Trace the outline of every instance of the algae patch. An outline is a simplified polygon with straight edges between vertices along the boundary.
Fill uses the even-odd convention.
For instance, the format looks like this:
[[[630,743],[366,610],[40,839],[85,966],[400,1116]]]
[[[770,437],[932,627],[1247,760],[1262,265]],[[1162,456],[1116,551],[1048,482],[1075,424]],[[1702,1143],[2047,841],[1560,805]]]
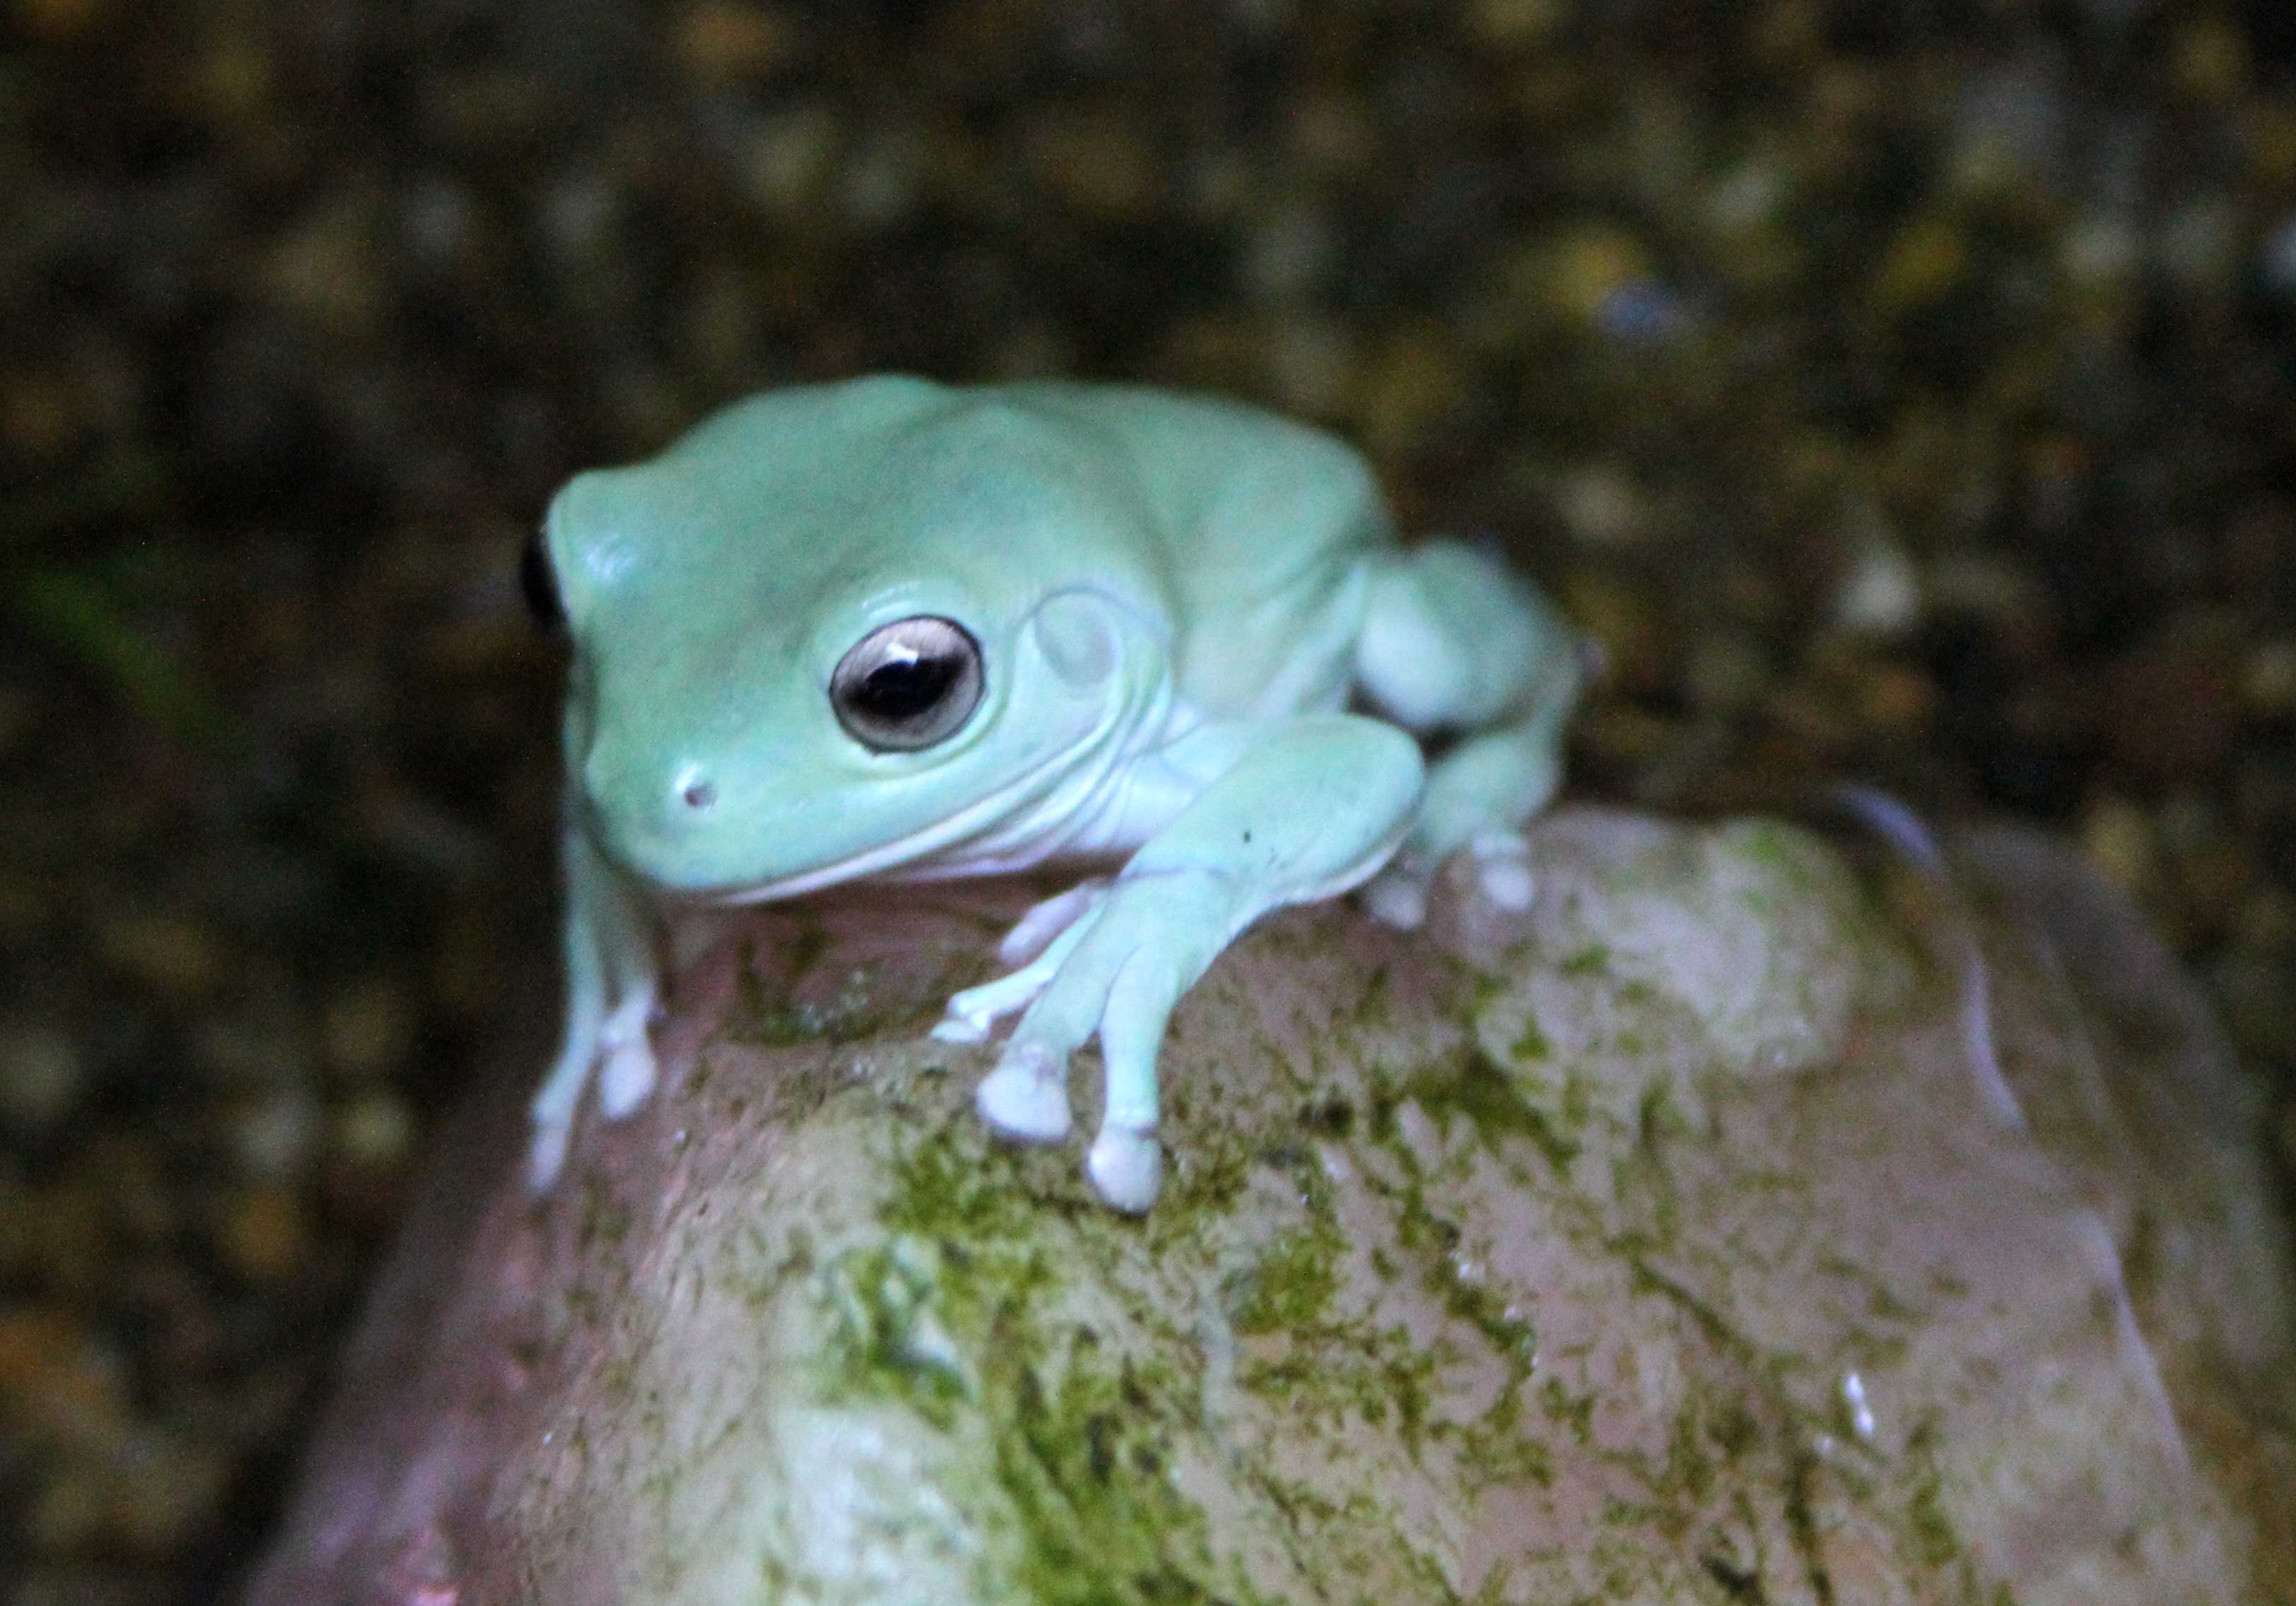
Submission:
[[[826,1279],[849,1382],[858,1385],[882,1380],[935,1426],[947,1428],[958,1404],[979,1394],[964,1355],[942,1322],[939,1311],[943,1264],[937,1245],[903,1234],[881,1246],[851,1251],[831,1266]]]
[[[1213,1555],[1207,1518],[1174,1475],[1181,1447],[1194,1421],[1201,1386],[1160,1335],[1100,1314],[1083,1320],[1061,1269],[1101,1257],[1129,1226],[1111,1217],[1073,1218],[1034,1204],[945,1129],[914,1137],[895,1165],[896,1187],[878,1213],[888,1236],[837,1258],[822,1281],[834,1330],[826,1358],[828,1391],[842,1402],[872,1399],[898,1404],[936,1431],[955,1476],[942,1486],[974,1511],[983,1532],[1007,1534],[1010,1544],[989,1548],[978,1598],[1043,1606],[1157,1606],[1168,1602],[1237,1606],[1253,1601],[1234,1565]]]
[[[1225,1292],[1230,1326],[1236,1335],[1248,1337],[1304,1328],[1320,1319],[1340,1287],[1339,1263],[1348,1249],[1345,1238],[1333,1215],[1328,1189],[1310,1175],[1303,1190],[1308,1214],[1305,1222],[1276,1237],[1249,1268],[1234,1278]]]
[[[1170,1380],[1144,1371],[1128,1360],[1110,1363],[1090,1328],[1073,1329],[1050,1370],[1013,1355],[996,1363],[991,1411],[996,1478],[1021,1527],[1024,1544],[1015,1582],[1037,1606],[1144,1606],[1150,1602],[1236,1602],[1242,1598],[1210,1555],[1204,1514],[1177,1489],[1171,1475]]]
[[[1392,1133],[1395,1110],[1411,1101],[1438,1123],[1453,1115],[1465,1118],[1481,1141],[1490,1146],[1509,1136],[1528,1140],[1557,1171],[1566,1171],[1584,1149],[1581,1139],[1570,1128],[1587,1116],[1587,1095],[1574,1078],[1566,1079],[1561,1119],[1528,1099],[1511,1069],[1480,1051],[1469,1050],[1449,1060],[1416,1072],[1379,1099],[1374,1108],[1374,1132],[1382,1138]]]

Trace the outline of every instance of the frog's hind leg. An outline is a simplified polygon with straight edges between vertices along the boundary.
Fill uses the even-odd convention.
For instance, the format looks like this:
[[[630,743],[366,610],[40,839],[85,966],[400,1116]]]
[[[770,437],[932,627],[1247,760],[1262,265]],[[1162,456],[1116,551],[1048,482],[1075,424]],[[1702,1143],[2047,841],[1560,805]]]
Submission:
[[[1430,768],[1426,794],[1411,833],[1393,861],[1364,891],[1365,903],[1376,917],[1397,926],[1417,926],[1424,918],[1428,891],[1444,860],[1463,848],[1475,854],[1482,894],[1504,908],[1527,908],[1533,891],[1521,827],[1548,802],[1560,782],[1564,724],[1583,679],[1582,646],[1577,633],[1533,589],[1495,557],[1461,541],[1438,540],[1385,555],[1374,567],[1366,618],[1357,647],[1357,682],[1373,706],[1416,733],[1457,733],[1457,739]]]

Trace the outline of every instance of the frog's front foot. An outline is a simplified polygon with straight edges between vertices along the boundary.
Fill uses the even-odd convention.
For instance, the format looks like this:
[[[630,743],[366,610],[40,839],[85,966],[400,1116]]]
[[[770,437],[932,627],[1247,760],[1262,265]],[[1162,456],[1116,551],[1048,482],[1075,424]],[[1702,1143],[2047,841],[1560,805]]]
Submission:
[[[1071,1123],[1065,1058],[1055,1059],[1043,1044],[1020,1044],[1005,1054],[976,1090],[976,1107],[982,1118],[1004,1135],[1024,1141],[1054,1143],[1067,1137]]]
[[[931,1033],[937,1041],[975,1044],[988,1040],[997,1019],[1028,1007],[1041,994],[1081,937],[1091,916],[1110,894],[1111,880],[1093,878],[1031,907],[1001,940],[997,955],[1004,963],[1019,967],[1000,979],[956,992],[947,1002],[943,1018]],[[1065,1134],[1065,1121],[1059,1131],[1046,1134],[1050,1141]]]
[[[607,1119],[619,1119],[638,1108],[651,1094],[658,1080],[658,1062],[648,1035],[657,1003],[652,987],[632,992],[608,1016],[601,1029],[599,1050],[602,1067],[599,1088],[599,1108]]]
[[[1112,1127],[1105,1124],[1086,1155],[1086,1172],[1102,1198],[1116,1210],[1133,1215],[1144,1214],[1152,1207],[1160,1191],[1162,1162],[1161,1147],[1154,1131]]]
[[[636,988],[603,1016],[577,1003],[565,1043],[530,1108],[532,1128],[528,1163],[529,1182],[536,1193],[547,1190],[562,1166],[569,1148],[574,1116],[594,1068],[599,1071],[599,1108],[611,1120],[627,1115],[644,1102],[657,1082],[658,1064],[648,1035],[656,1001],[652,987]]]
[[[1115,1208],[1136,1214],[1152,1207],[1160,1185],[1156,1058],[1171,1009],[1226,943],[1236,924],[1232,888],[1210,872],[1185,870],[1128,877],[1080,890],[1060,912],[1068,918],[1033,960],[1008,976],[955,995],[936,1035],[948,1041],[980,1041],[996,1017],[1025,1008],[1023,1018],[975,1098],[982,1118],[1004,1135],[1029,1141],[1057,1141],[1070,1131],[1067,1071],[1071,1053],[1096,1034],[1104,1058],[1105,1109],[1085,1168],[1100,1196]]]
[[[1065,1056],[1055,1061],[1042,1044],[1026,1042],[1016,1043],[977,1089],[976,1106],[984,1121],[1004,1135],[1021,1141],[1053,1142],[1065,1138],[1072,1123]],[[1152,1207],[1160,1189],[1161,1149],[1152,1124],[1144,1127],[1105,1122],[1086,1155],[1086,1173],[1103,1199],[1126,1213],[1141,1214]]]
[[[1527,840],[1520,831],[1489,827],[1473,833],[1462,850],[1472,857],[1475,893],[1496,909],[1512,913],[1529,910],[1536,893]],[[1361,891],[1362,902],[1374,918],[1398,928],[1414,929],[1424,923],[1432,884],[1445,863],[1445,856],[1407,846]]]
[[[533,1123],[528,1158],[528,1181],[530,1190],[537,1195],[546,1191],[562,1168],[570,1139],[570,1124],[537,1120]]]
[[[566,1036],[553,1067],[529,1105],[531,1133],[527,1164],[529,1188],[538,1195],[549,1188],[562,1167],[570,1144],[573,1117],[596,1058],[603,1014],[578,996],[570,1012]]]

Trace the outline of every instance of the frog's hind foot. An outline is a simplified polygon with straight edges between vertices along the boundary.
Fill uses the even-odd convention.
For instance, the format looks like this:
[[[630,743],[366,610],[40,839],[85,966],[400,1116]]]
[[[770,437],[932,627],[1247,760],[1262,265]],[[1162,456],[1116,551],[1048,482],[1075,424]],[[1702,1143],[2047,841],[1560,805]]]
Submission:
[[[1476,888],[1481,897],[1496,908],[1513,914],[1529,910],[1535,898],[1536,887],[1527,837],[1517,830],[1488,829],[1476,834],[1467,847],[1473,861]]]
[[[1474,893],[1496,909],[1512,914],[1529,909],[1537,894],[1528,843],[1521,831],[1493,827],[1475,831],[1462,849],[1472,860]],[[1415,929],[1425,923],[1432,886],[1445,862],[1406,850],[1364,886],[1359,895],[1366,910],[1381,922],[1402,929]]]

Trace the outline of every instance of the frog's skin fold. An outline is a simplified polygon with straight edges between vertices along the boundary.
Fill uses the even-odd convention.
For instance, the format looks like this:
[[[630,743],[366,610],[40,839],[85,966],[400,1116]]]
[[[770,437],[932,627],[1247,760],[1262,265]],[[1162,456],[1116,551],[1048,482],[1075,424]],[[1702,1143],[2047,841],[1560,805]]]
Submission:
[[[1442,861],[1472,851],[1485,896],[1520,907],[1532,894],[1520,827],[1551,797],[1582,660],[1579,639],[1533,589],[1481,551],[1450,540],[1399,547],[1364,461],[1333,438],[1238,404],[1136,388],[1045,383],[966,390],[888,375],[761,394],[717,414],[649,463],[579,475],[554,498],[545,529],[545,558],[574,648],[564,725],[567,1018],[562,1049],[533,1102],[532,1181],[549,1184],[594,1070],[603,1115],[627,1115],[651,1093],[663,906],[783,898],[864,878],[922,879],[1007,873],[1053,861],[1114,868],[1031,910],[1003,944],[1008,976],[955,995],[936,1036],[978,1042],[1005,1016],[1021,1017],[978,1093],[981,1115],[1012,1137],[1052,1141],[1067,1134],[1069,1057],[1096,1034],[1105,1060],[1106,1109],[1086,1165],[1099,1194],[1119,1210],[1146,1210],[1159,1190],[1157,1052],[1174,1005],[1237,935],[1267,910],[1362,888],[1376,917],[1415,926]],[[1430,763],[1418,737],[1451,738]]]

